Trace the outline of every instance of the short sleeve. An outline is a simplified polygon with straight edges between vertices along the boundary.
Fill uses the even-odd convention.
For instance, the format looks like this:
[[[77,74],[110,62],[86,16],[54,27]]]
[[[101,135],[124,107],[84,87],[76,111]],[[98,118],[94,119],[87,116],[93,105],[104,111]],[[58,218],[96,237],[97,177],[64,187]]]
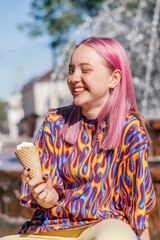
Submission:
[[[121,206],[132,228],[137,229],[143,229],[148,228],[148,213],[152,210],[155,205],[155,193],[147,161],[148,157],[148,143],[145,141],[140,143],[135,142],[136,147],[135,148],[132,146],[132,153],[128,158],[123,160],[121,172],[120,191],[120,198]],[[142,134],[139,131],[138,135]],[[132,134],[134,136],[133,131]]]
[[[59,199],[60,201],[63,197],[64,193],[63,185],[63,181],[59,173],[59,171],[57,165],[57,157],[55,153],[54,146],[57,143],[53,142],[58,138],[59,133],[58,132],[54,130],[54,119],[50,119],[49,114],[43,123],[36,136],[34,141],[34,145],[38,148],[42,171],[42,173],[47,171],[49,175],[50,174],[53,186],[59,194],[60,198]],[[26,182],[22,179],[21,188],[21,197],[20,202],[23,206],[28,207],[34,208],[38,208],[42,208],[36,204],[34,199],[32,199],[28,186],[28,183]]]

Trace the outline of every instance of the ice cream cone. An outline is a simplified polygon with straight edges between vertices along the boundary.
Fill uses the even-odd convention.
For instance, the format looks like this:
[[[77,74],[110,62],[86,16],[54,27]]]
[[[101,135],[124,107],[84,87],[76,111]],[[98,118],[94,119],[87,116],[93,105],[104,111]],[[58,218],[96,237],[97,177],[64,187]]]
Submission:
[[[21,163],[23,167],[27,169],[30,168],[30,177],[33,178],[38,177],[42,177],[41,164],[40,166],[39,154],[38,149],[34,146],[27,146],[25,147],[20,148],[22,149],[17,149],[15,152],[15,154]]]

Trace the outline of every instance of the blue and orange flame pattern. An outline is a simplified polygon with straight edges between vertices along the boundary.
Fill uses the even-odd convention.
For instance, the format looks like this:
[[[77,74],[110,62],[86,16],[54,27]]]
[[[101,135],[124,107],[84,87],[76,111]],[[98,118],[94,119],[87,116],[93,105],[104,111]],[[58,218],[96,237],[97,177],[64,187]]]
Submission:
[[[21,203],[23,206],[37,208],[31,220],[25,223],[21,228],[19,233],[24,234],[30,234],[64,229],[74,227],[82,226],[112,218],[119,219],[129,224],[134,229],[142,229],[148,227],[148,214],[155,205],[155,194],[147,162],[148,154],[148,139],[138,119],[131,114],[128,114],[124,123],[123,132],[119,145],[116,149],[106,151],[100,148],[101,135],[99,139],[95,139],[96,129],[96,122],[92,123],[81,121],[79,132],[76,144],[72,145],[68,144],[62,137],[61,132],[63,128],[66,111],[67,108],[52,111],[48,114],[37,135],[34,142],[39,150],[42,169],[44,171],[48,171],[51,176],[53,186],[60,190],[60,198],[56,205],[51,209],[44,209],[29,200],[29,195],[28,184],[22,180],[22,188]]]

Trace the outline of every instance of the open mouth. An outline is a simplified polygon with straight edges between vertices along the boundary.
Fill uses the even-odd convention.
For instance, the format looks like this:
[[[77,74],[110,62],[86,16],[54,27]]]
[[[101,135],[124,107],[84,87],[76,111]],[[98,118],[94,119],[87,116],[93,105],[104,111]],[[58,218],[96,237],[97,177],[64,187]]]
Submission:
[[[83,86],[72,86],[71,91],[74,96],[77,96],[83,93],[87,90],[87,87]]]
[[[73,91],[75,93],[82,92],[86,89],[82,88],[75,88]]]
[[[73,95],[76,96],[77,96],[83,93],[88,89],[84,87],[76,86],[78,87],[73,87],[72,90]]]

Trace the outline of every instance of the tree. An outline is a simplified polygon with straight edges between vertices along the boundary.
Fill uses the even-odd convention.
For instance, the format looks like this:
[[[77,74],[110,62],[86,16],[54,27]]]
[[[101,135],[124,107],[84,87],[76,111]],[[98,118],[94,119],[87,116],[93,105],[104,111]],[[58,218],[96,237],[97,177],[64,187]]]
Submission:
[[[101,7],[101,5],[104,0],[33,0],[31,4],[31,8],[30,13],[31,21],[23,24],[18,27],[21,29],[27,30],[32,37],[40,36],[46,33],[51,36],[51,47],[55,49],[66,42],[74,29],[80,24],[85,21],[85,20],[88,15],[92,17],[97,15],[98,11]]]
[[[3,101],[0,100],[0,121],[4,121],[7,120],[7,110],[6,112],[7,103]]]
[[[6,107],[7,109],[7,103],[3,101],[0,100],[0,130],[3,126],[3,124],[7,119],[7,112]]]

